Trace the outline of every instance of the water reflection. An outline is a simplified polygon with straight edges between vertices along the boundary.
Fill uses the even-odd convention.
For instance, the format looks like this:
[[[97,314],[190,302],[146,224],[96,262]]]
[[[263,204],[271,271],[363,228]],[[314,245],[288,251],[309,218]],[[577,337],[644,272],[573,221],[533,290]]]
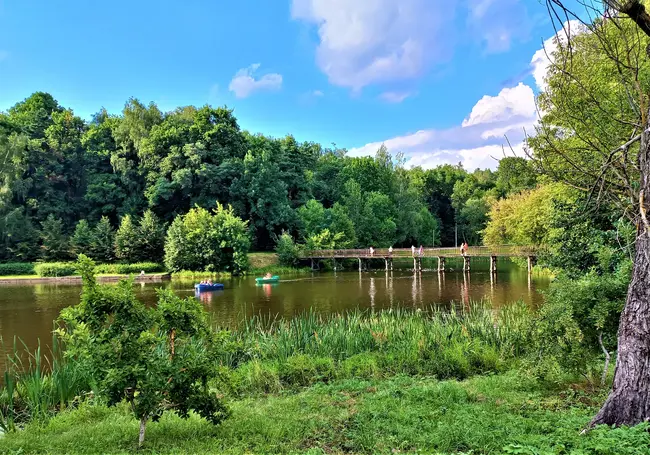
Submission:
[[[435,270],[420,272],[394,270],[386,272],[383,268],[377,271],[359,273],[355,271],[284,277],[280,283],[256,286],[254,278],[236,278],[225,282],[226,290],[202,293],[196,296],[212,314],[219,325],[231,326],[254,314],[265,314],[270,316],[289,317],[309,309],[321,313],[339,312],[354,308],[378,310],[400,306],[427,309],[433,305],[449,306],[453,303],[467,309],[472,301],[487,299],[496,307],[521,299],[534,306],[542,300],[538,290],[547,288],[548,279],[536,276],[529,277],[525,269],[504,269],[501,263],[499,272],[494,277],[487,268],[483,272],[473,260],[473,271],[467,275],[463,271],[439,273]],[[31,347],[35,347],[39,338],[45,342],[50,340],[53,323],[62,308],[79,303],[81,289],[79,286],[42,284],[23,286],[10,285],[0,286],[0,334],[7,342],[15,336],[21,338]],[[195,296],[194,283],[190,281],[172,281],[174,282],[138,284],[134,287],[137,297],[149,305],[156,301],[156,289],[162,286],[171,289],[181,297]],[[0,355],[0,369],[5,358]]]

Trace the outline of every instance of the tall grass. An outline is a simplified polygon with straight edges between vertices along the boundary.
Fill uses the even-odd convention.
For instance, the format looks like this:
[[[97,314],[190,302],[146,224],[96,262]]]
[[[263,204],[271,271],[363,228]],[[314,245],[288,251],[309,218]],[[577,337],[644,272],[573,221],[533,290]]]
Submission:
[[[522,303],[496,310],[483,303],[478,303],[463,311],[444,311],[432,308],[429,312],[395,309],[380,312],[352,311],[341,314],[320,315],[311,310],[288,321],[260,316],[246,320],[230,334],[235,349],[227,350],[221,360],[223,365],[237,369],[244,378],[235,379],[254,384],[262,380],[261,389],[270,388],[269,383],[276,383],[276,377],[290,386],[295,378],[298,383],[305,385],[305,374],[313,376],[313,381],[337,378],[386,376],[395,374],[430,375],[442,378],[454,377],[460,379],[476,374],[501,371],[518,357],[523,355],[529,345],[530,313],[527,307]]]
[[[43,354],[40,343],[34,351],[30,351],[25,344],[14,338],[10,351],[0,339],[7,362],[7,366],[3,376],[3,384],[0,388],[0,427],[5,433],[32,420],[42,420],[76,402],[86,393],[90,392],[92,382],[89,375],[80,364],[63,356],[63,351],[56,335],[54,334],[49,356]]]

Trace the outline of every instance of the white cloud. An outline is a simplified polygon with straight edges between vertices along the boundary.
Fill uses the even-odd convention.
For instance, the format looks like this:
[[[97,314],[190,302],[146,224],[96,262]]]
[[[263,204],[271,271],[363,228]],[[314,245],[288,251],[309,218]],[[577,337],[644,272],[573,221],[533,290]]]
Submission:
[[[536,111],[535,98],[533,91],[530,86],[519,83],[516,87],[510,88],[505,88],[496,96],[491,96],[485,95],[473,108],[468,118],[463,121],[462,125],[463,127],[487,123],[493,123],[499,121],[506,121],[518,117],[533,117]]]
[[[355,92],[372,83],[418,77],[429,62],[441,57],[450,46],[451,35],[450,30],[457,1],[442,0],[292,0],[292,17],[317,26],[320,40],[316,55],[318,65],[332,84],[352,88]]]
[[[318,97],[323,97],[324,95],[324,93],[320,90],[314,90],[312,93],[313,96]]]
[[[533,56],[531,62],[532,74],[539,89],[543,91],[546,87],[546,77],[551,66],[553,54],[558,49],[558,42],[563,44],[567,42],[567,37],[586,32],[586,27],[577,20],[571,20],[563,24],[563,28],[555,35],[544,41],[542,49],[539,49]]]
[[[475,104],[468,115],[459,125],[446,129],[427,129],[354,148],[349,151],[351,156],[359,156],[374,155],[383,142],[392,153],[403,152],[408,159],[407,165],[428,168],[447,163],[452,164],[462,163],[465,168],[472,170],[478,167],[496,168],[498,164],[497,158],[502,157],[504,152],[508,155],[515,154],[523,157],[526,134],[532,134],[538,120],[534,90],[520,81],[516,86],[502,89],[497,95],[486,95]],[[543,50],[534,53],[531,65],[536,83],[542,90],[545,85],[545,79],[550,63]],[[478,0],[474,2],[478,17],[484,15],[495,4],[501,0]],[[572,33],[582,33],[586,30],[576,22],[572,21],[563,26]],[[554,36],[545,41],[546,52],[551,54],[557,44]],[[566,32],[560,31],[558,40],[566,42]]]
[[[261,64],[257,63],[246,68],[240,69],[234,76],[229,85],[229,90],[234,93],[237,98],[245,98],[251,95],[253,92],[263,90],[277,90],[281,88],[283,79],[281,75],[276,73],[271,73],[263,75],[259,79],[255,79],[254,74]]]
[[[478,168],[497,168],[498,162],[495,158],[502,157],[504,152],[509,155],[513,153],[523,157],[523,144],[526,132],[532,132],[537,119],[534,91],[528,86],[521,83],[514,87],[504,89],[495,96],[486,96],[477,102],[466,119],[458,126],[442,130],[436,129],[422,130],[415,133],[396,137],[384,141],[367,144],[349,151],[351,156],[374,155],[382,143],[393,153],[402,152],[408,157],[407,165],[429,168],[442,164],[453,164],[462,163],[465,168],[471,170]],[[507,136],[512,146],[511,150],[503,136]]]
[[[389,92],[384,92],[379,95],[379,98],[387,102],[392,103],[400,103],[413,94],[409,92],[397,92],[387,91]]]

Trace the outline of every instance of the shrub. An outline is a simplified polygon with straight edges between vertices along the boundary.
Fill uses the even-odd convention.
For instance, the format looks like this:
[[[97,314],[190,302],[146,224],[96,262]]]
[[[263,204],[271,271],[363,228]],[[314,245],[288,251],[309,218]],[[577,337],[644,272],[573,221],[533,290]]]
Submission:
[[[18,262],[16,263],[0,263],[0,276],[15,275],[31,275],[35,274],[34,265],[33,263],[25,262]]]
[[[100,274],[138,274],[142,271],[149,273],[164,272],[164,266],[161,264],[149,262],[143,262],[145,263],[121,264],[100,264],[95,267],[95,273]]]
[[[37,263],[34,268],[36,274],[42,277],[55,277],[70,276],[75,274],[77,270],[75,263],[53,262],[55,263]]]
[[[561,276],[551,285],[534,324],[533,336],[534,352],[537,354],[532,363],[532,371],[539,376],[552,380],[558,368],[552,365],[556,362],[563,368],[579,373],[585,373],[593,358],[602,354],[601,345],[610,351],[616,349],[618,323],[625,301],[629,279],[629,267],[623,266],[615,273],[607,273],[600,275],[593,271],[577,279]]]

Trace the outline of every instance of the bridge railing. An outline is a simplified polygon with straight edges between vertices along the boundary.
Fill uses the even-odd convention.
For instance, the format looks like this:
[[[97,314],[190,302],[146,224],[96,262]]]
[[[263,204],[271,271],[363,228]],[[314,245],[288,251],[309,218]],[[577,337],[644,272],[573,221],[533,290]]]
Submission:
[[[305,251],[301,257],[306,259],[347,258],[404,258],[413,257],[412,249],[408,248],[395,248],[390,254],[388,249],[375,249],[371,256],[369,249],[349,249],[327,250],[317,250]],[[539,248],[534,246],[520,246],[505,245],[501,246],[470,246],[465,254],[468,256],[478,256],[487,257],[491,256],[506,257],[522,257],[535,256],[539,253]],[[461,257],[460,248],[449,247],[451,248],[424,248],[422,257]],[[419,258],[419,249],[416,249],[415,256]]]

